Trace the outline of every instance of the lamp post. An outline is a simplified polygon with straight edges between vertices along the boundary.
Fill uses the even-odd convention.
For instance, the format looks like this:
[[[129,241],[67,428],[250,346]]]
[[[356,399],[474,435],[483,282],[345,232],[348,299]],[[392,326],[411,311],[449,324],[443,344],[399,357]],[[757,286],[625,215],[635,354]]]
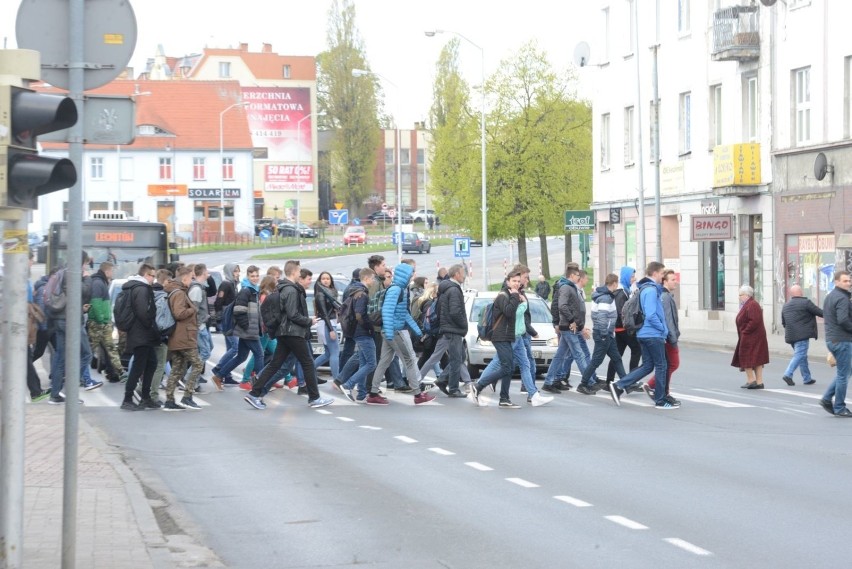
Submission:
[[[401,135],[398,123],[398,119],[395,115],[394,121],[396,128],[396,155],[395,159],[397,167],[396,172],[397,196],[397,205],[398,235],[397,244],[398,262],[402,263],[402,243],[403,239],[402,228],[402,218],[403,214],[402,207],[401,174]],[[352,77],[362,77],[367,75],[371,75],[379,77],[383,79],[396,90],[396,106],[398,111],[399,99],[399,89],[397,85],[381,74],[370,71],[358,69],[352,69]]]
[[[483,290],[487,290],[488,286],[487,248],[488,244],[487,212],[486,155],[485,120],[485,63],[484,48],[474,42],[459,32],[447,30],[436,29],[424,32],[427,37],[433,37],[437,34],[450,33],[464,40],[480,51],[481,59],[481,82],[480,86],[481,102],[480,116],[481,124],[480,134],[481,152],[481,199],[482,217],[481,221],[482,245],[482,266]]]
[[[224,143],[223,120],[224,115],[233,108],[247,106],[249,102],[238,102],[230,105],[220,112],[219,121],[219,131],[220,179],[220,239],[223,243],[225,239],[225,234],[224,219],[225,215],[224,198]]]
[[[301,153],[301,126],[302,122],[314,116],[318,117],[326,115],[325,110],[317,113],[312,112],[297,121],[297,161],[302,162],[299,158]],[[296,224],[296,233],[295,237],[301,237],[300,221],[301,211],[301,203],[299,189],[296,192],[297,199]],[[313,146],[311,146],[310,156],[309,160],[313,166]],[[313,187],[313,168],[311,171],[311,181]]]

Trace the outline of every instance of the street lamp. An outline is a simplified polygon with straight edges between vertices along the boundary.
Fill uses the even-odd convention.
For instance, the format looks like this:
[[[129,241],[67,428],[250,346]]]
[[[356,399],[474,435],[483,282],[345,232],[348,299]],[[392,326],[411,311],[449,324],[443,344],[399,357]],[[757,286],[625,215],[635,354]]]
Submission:
[[[483,291],[488,289],[487,248],[488,244],[487,215],[486,170],[486,148],[485,125],[485,63],[484,48],[474,42],[462,34],[454,31],[436,29],[423,32],[428,37],[433,37],[437,34],[447,33],[452,34],[464,40],[479,50],[481,55],[481,82],[480,86],[481,100],[481,197],[482,218],[481,222],[482,244],[482,257]]]
[[[326,114],[324,110],[316,113],[312,112],[297,121],[297,144],[296,153],[297,161],[302,162],[300,159],[301,149],[301,126],[302,122],[314,116],[318,117]],[[300,220],[301,209],[300,190],[296,189],[297,200],[296,223],[296,233],[295,237],[301,237]],[[311,146],[309,161],[310,161],[313,166],[313,147]],[[313,187],[313,169],[311,169],[311,181]]]
[[[233,108],[247,106],[250,102],[238,102],[232,104],[220,112],[219,123],[219,129],[220,179],[220,240],[224,243],[225,238],[224,215],[225,217],[224,196],[224,143],[223,120],[224,115]]]
[[[403,213],[402,208],[401,173],[401,135],[398,123],[398,119],[395,115],[394,121],[396,128],[396,144],[397,150],[395,159],[397,166],[396,178],[397,188],[397,213],[398,227],[397,250],[399,263],[402,263],[402,243],[403,239],[402,226],[402,221]],[[357,69],[352,69],[352,77],[361,77],[371,75],[379,77],[383,79],[396,90],[396,106],[398,112],[399,98],[399,90],[398,86],[383,75],[372,71]]]

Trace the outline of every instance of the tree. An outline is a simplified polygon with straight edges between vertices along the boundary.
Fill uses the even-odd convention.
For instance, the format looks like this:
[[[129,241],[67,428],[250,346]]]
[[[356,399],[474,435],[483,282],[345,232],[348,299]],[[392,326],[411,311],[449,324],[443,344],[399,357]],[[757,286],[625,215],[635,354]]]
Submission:
[[[363,202],[372,193],[374,185],[373,176],[376,164],[376,150],[380,142],[380,125],[377,117],[379,106],[377,102],[378,85],[373,77],[352,77],[352,69],[369,69],[366,59],[365,49],[355,24],[355,8],[352,0],[332,0],[327,33],[328,49],[317,56],[317,89],[318,109],[326,112],[321,124],[336,131],[331,146],[331,176],[337,199],[343,201],[357,214]]]

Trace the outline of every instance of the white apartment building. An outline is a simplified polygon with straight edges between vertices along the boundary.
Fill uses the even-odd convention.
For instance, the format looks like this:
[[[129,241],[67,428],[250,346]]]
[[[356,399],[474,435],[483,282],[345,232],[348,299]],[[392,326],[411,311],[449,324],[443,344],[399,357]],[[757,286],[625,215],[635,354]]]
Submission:
[[[852,146],[852,38],[842,30],[852,13],[852,3],[836,0],[654,0],[598,0],[600,10],[589,64],[582,79],[591,81],[594,126],[593,207],[597,212],[596,266],[601,275],[629,264],[642,275],[644,262],[660,259],[680,274],[679,300],[682,326],[734,329],[740,285],[751,284],[764,308],[767,330],[781,331],[780,313],[790,284],[800,284],[817,304],[832,285],[831,273],[837,263],[845,262],[846,228],[852,226],[844,211],[851,172],[844,176],[841,164]],[[817,180],[813,164],[821,151],[830,172]],[[641,250],[640,187],[644,190],[644,256]],[[652,131],[659,124],[659,171],[655,158]],[[659,226],[657,221],[656,190],[659,188]],[[655,120],[654,84],[659,101]]]

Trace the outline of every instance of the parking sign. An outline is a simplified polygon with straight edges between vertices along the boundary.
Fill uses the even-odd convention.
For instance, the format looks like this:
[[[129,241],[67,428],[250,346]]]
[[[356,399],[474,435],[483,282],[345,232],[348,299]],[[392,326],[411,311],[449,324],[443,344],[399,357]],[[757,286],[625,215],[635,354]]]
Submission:
[[[465,258],[470,257],[470,245],[471,239],[468,237],[455,237],[454,240],[454,256],[458,258]]]

